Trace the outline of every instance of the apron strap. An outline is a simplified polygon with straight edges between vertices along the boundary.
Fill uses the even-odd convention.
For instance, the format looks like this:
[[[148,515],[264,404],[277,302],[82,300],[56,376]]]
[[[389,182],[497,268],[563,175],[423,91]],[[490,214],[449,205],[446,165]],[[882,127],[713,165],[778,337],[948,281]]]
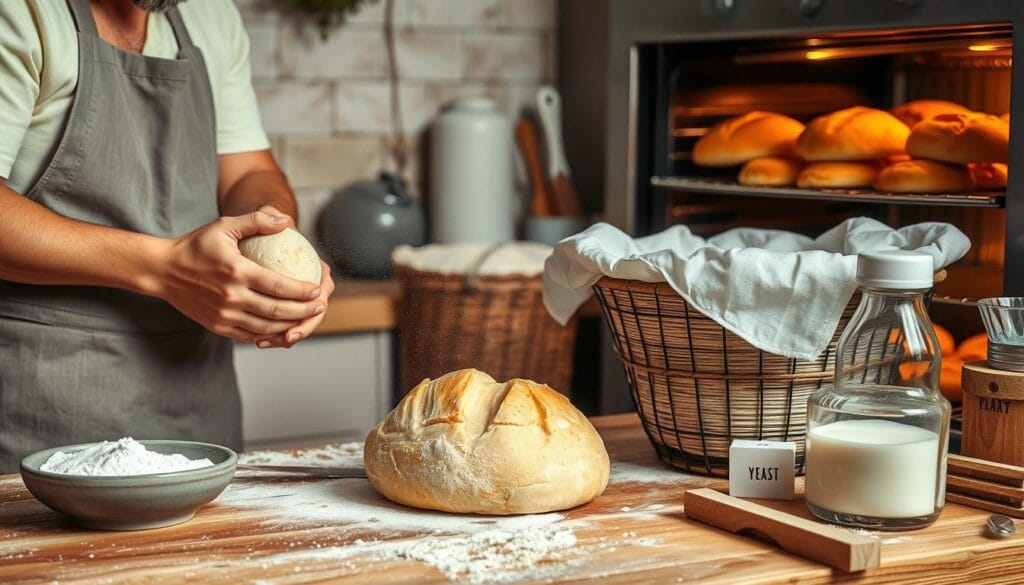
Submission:
[[[89,4],[89,0],[68,0],[68,5],[78,32],[98,36],[98,34],[94,18]]]
[[[193,43],[177,7],[168,10],[166,14],[180,49],[189,49],[193,47]]]

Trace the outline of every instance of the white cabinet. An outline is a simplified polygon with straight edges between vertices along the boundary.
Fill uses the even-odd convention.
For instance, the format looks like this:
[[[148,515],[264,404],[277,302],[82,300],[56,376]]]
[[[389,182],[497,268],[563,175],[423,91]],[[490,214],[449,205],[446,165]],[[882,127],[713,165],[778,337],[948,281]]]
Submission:
[[[235,363],[242,400],[245,448],[298,445],[327,440],[336,441],[363,440],[366,434],[390,409],[392,390],[391,332],[384,331],[346,335],[319,335],[301,342],[292,348],[260,350],[250,345],[235,345]]]

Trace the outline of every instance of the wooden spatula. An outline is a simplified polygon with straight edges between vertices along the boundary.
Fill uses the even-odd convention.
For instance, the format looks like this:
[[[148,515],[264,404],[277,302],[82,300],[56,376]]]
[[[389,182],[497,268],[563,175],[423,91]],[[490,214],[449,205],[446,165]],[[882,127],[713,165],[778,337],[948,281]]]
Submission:
[[[548,163],[548,175],[557,215],[582,215],[582,210],[578,196],[572,184],[562,138],[561,113],[561,104],[558,92],[549,85],[539,88],[537,95],[537,109],[546,140]]]
[[[537,132],[533,122],[530,118],[523,116],[516,125],[516,139],[529,175],[532,188],[530,202],[530,214],[535,217],[543,217],[555,215],[551,195],[548,190],[542,167]]]

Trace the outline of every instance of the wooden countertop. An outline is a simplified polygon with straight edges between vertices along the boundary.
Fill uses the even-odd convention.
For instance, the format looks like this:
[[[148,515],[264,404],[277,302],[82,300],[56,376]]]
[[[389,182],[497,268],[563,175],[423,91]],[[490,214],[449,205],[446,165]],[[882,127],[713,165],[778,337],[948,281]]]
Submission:
[[[670,472],[660,465],[633,414],[594,419],[613,460],[613,480],[604,494],[591,503],[568,512],[555,526],[570,526],[578,541],[557,560],[547,560],[518,575],[520,582],[580,583],[596,579],[611,583],[851,583],[909,582],[935,584],[1019,582],[1024,572],[1024,537],[992,541],[981,534],[987,513],[949,503],[938,522],[925,530],[897,533],[865,533],[881,539],[882,567],[862,573],[848,575],[788,554],[758,540],[737,536],[692,522],[683,515],[682,498],[685,489],[709,485],[720,488],[724,482]],[[388,531],[386,521],[378,522],[379,529],[354,528],[338,521],[275,521],[288,516],[290,491],[301,485],[319,490],[323,497],[306,503],[313,508],[345,510],[344,506],[390,506],[368,489],[359,501],[344,501],[338,482],[366,480],[325,480],[263,475],[241,471],[230,489],[257,489],[267,504],[252,510],[225,503],[226,495],[200,511],[194,520],[176,527],[133,533],[95,532],[71,527],[29,496],[17,476],[0,477],[0,583],[34,582],[87,583],[97,582],[210,583],[232,582],[301,583],[443,583],[443,573],[423,562],[357,552],[367,541],[391,544],[437,542],[454,536],[429,535],[417,530]],[[801,500],[762,503],[809,518]]]
[[[345,334],[396,329],[398,322],[398,303],[401,293],[400,285],[394,280],[343,280],[337,283],[335,291],[329,302],[327,313],[314,335],[337,334]],[[587,316],[599,316],[600,309],[595,299],[591,300],[581,308],[581,314]]]
[[[398,302],[400,295],[400,288],[398,282],[394,280],[373,281],[369,280],[342,280],[337,283],[324,318],[313,335],[354,333],[395,329],[397,325]]]

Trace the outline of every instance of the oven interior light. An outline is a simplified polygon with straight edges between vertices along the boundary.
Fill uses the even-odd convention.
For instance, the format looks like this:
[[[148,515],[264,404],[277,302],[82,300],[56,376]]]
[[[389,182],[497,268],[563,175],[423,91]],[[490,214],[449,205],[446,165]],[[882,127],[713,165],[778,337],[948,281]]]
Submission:
[[[827,59],[834,56],[833,51],[822,49],[824,50],[811,50],[806,52],[805,55],[806,59],[811,60],[820,60]]]
[[[995,44],[973,44],[968,46],[968,50],[975,52],[986,52],[999,50],[1002,46]]]

